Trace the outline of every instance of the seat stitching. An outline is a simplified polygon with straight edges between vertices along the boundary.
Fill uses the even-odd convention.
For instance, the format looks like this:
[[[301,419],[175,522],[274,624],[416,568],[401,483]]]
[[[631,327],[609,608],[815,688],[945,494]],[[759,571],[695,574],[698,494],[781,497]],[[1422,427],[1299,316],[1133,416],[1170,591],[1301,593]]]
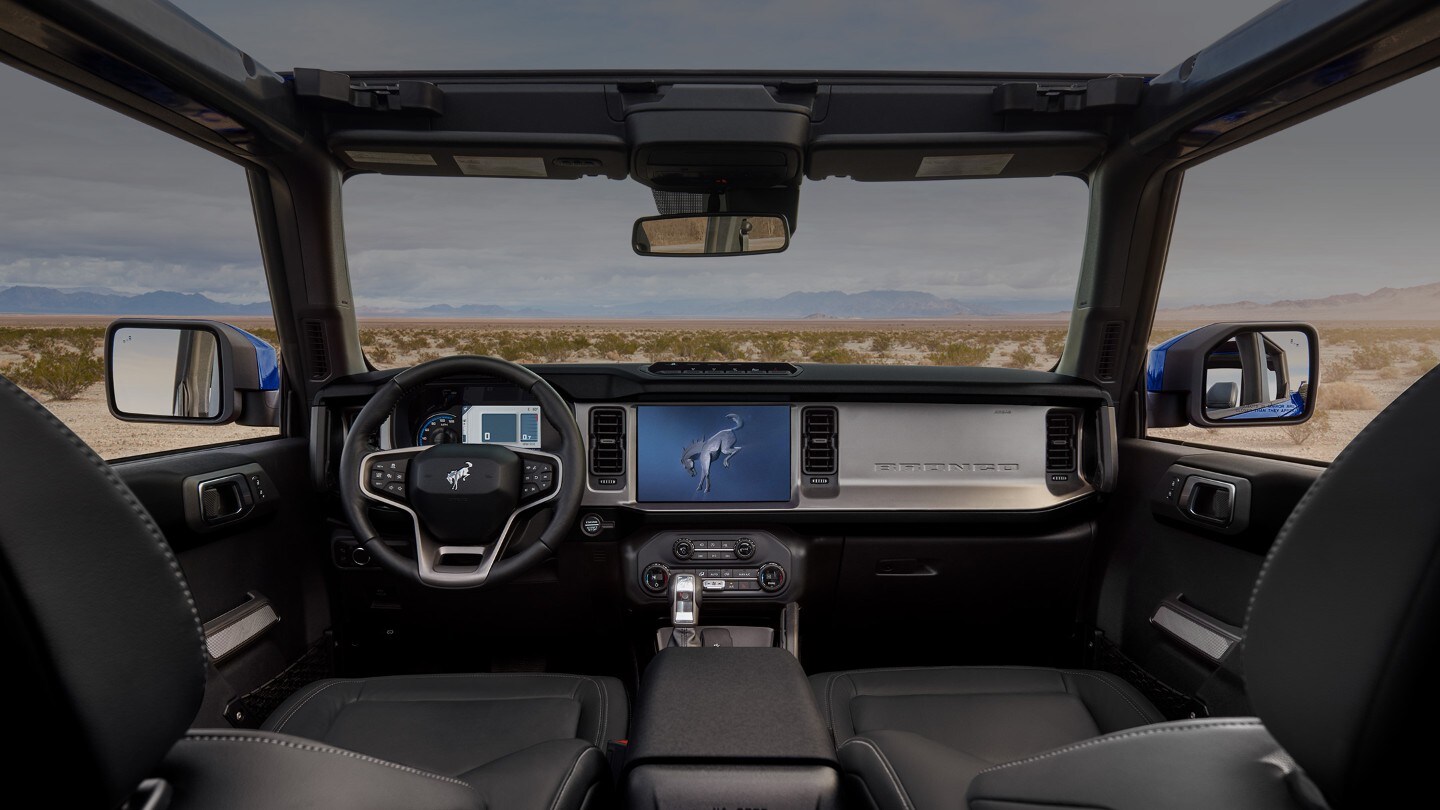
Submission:
[[[460,780],[377,758],[342,749],[326,746],[305,744],[288,740],[260,737],[218,734],[187,734],[181,741],[216,742],[243,742],[275,745],[300,750],[342,756],[457,785],[472,790],[472,786]]]
[[[894,786],[904,808],[908,810],[913,810],[913,806],[897,775],[890,764],[888,759],[874,743],[866,738],[855,737],[848,740],[841,748],[854,743],[863,744],[872,751],[880,762],[888,777]]]
[[[111,467],[98,456],[91,447],[82,440],[52,413],[4,376],[0,374],[0,379],[18,395],[20,400],[45,418],[102,473],[136,514],[155,542],[179,586],[190,611],[198,639],[202,667],[200,675],[203,684],[210,659],[198,608],[173,550],[146,509],[141,505],[127,485],[122,482]]]
[[[827,681],[826,690],[827,718],[829,731],[831,732],[832,740],[836,740],[834,715],[833,692],[833,688],[835,681],[841,673],[836,672],[830,675]]]
[[[352,680],[336,680],[321,684],[315,687],[303,698],[293,706],[290,709],[274,730],[279,733],[285,726],[295,715],[303,707],[314,697],[332,686],[342,683],[355,683],[359,681]]]
[[[550,810],[556,810],[562,797],[563,797],[568,786],[585,755],[598,749],[587,747],[577,756],[565,778],[562,782],[550,805]]]
[[[1241,728],[1258,727],[1263,724],[1257,719],[1245,721],[1228,721],[1205,723],[1196,723],[1178,726],[1153,726],[1142,729],[1100,737],[1030,757],[996,765],[981,772],[982,774],[1048,759],[1078,750],[1130,738],[1155,734],[1172,733],[1223,728]]]
[[[597,748],[601,745],[602,740],[605,736],[608,729],[608,695],[597,680],[586,677],[585,680],[589,681],[596,689],[600,700],[601,708],[601,719],[600,724],[596,732],[595,744]]]
[[[1069,670],[1059,670],[1065,674],[1089,677],[1105,685],[1122,698],[1141,718],[1144,724],[1156,722],[1149,716],[1121,689],[1112,682],[1095,673],[1085,671]]]

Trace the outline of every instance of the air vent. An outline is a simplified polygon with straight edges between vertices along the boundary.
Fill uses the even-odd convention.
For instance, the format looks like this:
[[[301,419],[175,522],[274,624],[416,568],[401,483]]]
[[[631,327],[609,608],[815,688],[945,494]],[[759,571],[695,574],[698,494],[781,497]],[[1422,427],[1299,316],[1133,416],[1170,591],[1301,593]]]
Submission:
[[[1105,324],[1102,332],[1096,367],[1096,376],[1100,381],[1109,382],[1115,382],[1117,373],[1121,336],[1124,325],[1122,321],[1110,321]]]
[[[589,422],[589,448],[591,473],[598,476],[619,476],[625,474],[625,411],[619,408],[595,408],[590,411]]]
[[[836,408],[830,407],[807,407],[802,410],[801,418],[802,426],[802,472],[807,475],[832,475],[837,473],[838,453],[838,420]]]
[[[1076,467],[1076,416],[1073,412],[1059,411],[1049,411],[1046,416],[1046,471],[1053,473],[1073,472]]]
[[[324,380],[330,377],[328,345],[324,325],[321,321],[306,319],[304,323],[304,335],[310,380]]]

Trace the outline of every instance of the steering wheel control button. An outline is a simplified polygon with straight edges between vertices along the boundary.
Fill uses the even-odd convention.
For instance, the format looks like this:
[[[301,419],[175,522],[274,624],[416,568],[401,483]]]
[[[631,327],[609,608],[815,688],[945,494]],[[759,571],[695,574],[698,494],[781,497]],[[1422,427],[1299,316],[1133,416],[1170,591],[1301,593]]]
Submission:
[[[783,567],[776,563],[767,563],[759,568],[758,579],[760,589],[769,593],[773,593],[782,589],[786,581],[786,573]]]
[[[521,493],[522,497],[538,495],[544,493],[553,488],[554,484],[554,466],[544,462],[526,459],[523,464]]]
[[[662,564],[653,563],[644,569],[641,578],[642,587],[648,592],[658,595],[664,594],[668,589],[670,577],[670,570]]]

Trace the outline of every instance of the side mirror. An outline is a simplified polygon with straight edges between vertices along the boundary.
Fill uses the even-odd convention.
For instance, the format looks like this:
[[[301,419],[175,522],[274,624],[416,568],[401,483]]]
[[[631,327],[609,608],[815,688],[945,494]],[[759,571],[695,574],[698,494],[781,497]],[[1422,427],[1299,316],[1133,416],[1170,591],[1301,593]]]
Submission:
[[[108,405],[113,416],[124,421],[199,424],[225,424],[233,422],[255,426],[278,425],[279,377],[278,356],[271,345],[249,333],[223,323],[199,320],[121,319],[112,322],[106,332],[105,374]]]
[[[749,255],[782,252],[788,247],[790,236],[789,223],[785,217],[771,214],[718,213],[714,214],[686,214],[654,216],[637,219],[632,232],[632,247],[637,254],[647,256],[702,256]]]
[[[1318,335],[1311,325],[1299,323],[1218,323],[1196,329],[1167,340],[1150,351],[1146,371],[1147,426],[1172,427],[1188,424],[1207,427],[1234,427],[1296,424],[1308,420],[1313,412],[1319,366]]]

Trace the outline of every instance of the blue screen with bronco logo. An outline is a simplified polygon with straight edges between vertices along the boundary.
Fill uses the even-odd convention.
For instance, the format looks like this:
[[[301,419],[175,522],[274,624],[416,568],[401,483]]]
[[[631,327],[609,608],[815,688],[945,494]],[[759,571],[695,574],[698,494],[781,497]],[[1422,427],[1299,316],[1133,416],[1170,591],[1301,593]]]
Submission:
[[[636,432],[637,449],[637,501],[661,503],[695,502],[718,503],[788,502],[791,498],[791,409],[788,405],[732,406],[638,406]]]

